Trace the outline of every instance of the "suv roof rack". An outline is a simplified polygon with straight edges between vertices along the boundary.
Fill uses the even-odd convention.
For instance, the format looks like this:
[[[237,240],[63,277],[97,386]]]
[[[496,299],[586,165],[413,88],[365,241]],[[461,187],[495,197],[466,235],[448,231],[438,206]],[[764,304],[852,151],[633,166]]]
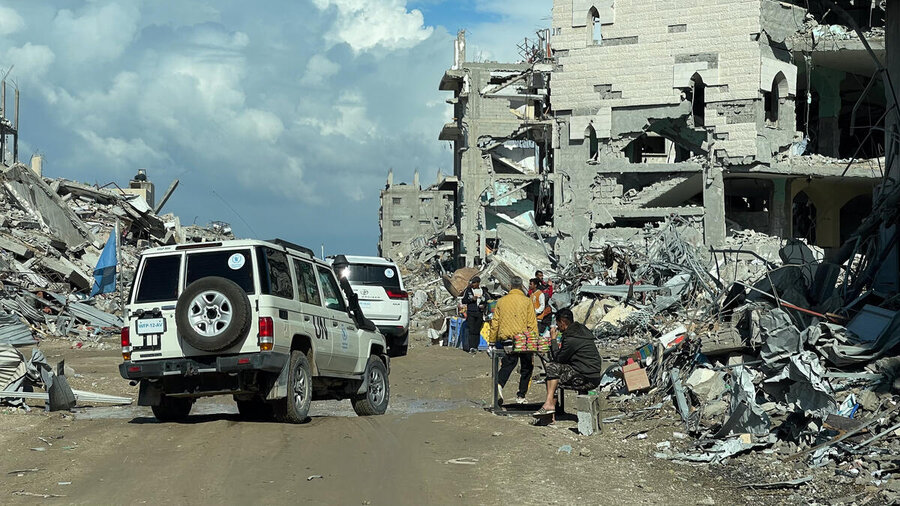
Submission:
[[[281,246],[287,248],[293,249],[301,252],[306,253],[312,257],[312,258],[316,258],[315,253],[309,248],[281,239],[275,239],[268,241]]]

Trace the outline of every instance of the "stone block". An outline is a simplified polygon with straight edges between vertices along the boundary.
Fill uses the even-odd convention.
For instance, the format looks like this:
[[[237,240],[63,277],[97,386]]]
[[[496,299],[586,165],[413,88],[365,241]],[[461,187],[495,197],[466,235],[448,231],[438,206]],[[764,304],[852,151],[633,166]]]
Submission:
[[[26,259],[33,257],[33,251],[26,246],[5,236],[0,236],[0,249],[8,251],[21,258]]]
[[[576,395],[576,404],[578,423],[578,432],[582,435],[592,435],[601,431],[601,420],[603,404],[603,398],[599,395],[587,395]]]

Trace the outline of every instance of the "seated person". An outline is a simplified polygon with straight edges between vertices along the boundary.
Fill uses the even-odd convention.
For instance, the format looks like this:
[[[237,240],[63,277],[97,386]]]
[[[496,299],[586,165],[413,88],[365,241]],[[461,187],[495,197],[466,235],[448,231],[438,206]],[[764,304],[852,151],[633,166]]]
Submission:
[[[595,338],[591,331],[581,323],[575,322],[571,309],[562,309],[557,314],[557,321],[558,329],[562,332],[561,339],[561,344],[554,360],[545,364],[547,396],[545,403],[535,415],[544,415],[555,412],[556,400],[556,391],[559,386],[578,391],[583,391],[595,388],[599,385],[603,374],[602,361],[595,344]]]

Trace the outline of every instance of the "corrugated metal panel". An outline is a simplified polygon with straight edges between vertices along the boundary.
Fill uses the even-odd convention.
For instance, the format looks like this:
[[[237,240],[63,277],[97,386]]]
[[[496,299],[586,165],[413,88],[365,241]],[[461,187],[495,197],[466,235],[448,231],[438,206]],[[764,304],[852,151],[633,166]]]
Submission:
[[[44,323],[45,320],[42,312],[34,307],[28,300],[21,296],[17,296],[16,299],[17,306],[21,314],[31,321],[35,322]]]
[[[25,375],[26,367],[23,356],[16,350],[10,346],[0,346],[0,390],[4,390],[10,383]]]
[[[36,343],[32,331],[28,326],[21,322],[17,316],[10,314],[0,313],[0,345],[6,345],[17,346],[30,345]]]
[[[68,311],[77,317],[88,321],[93,325],[97,326],[121,328],[125,324],[122,320],[116,316],[96,309],[86,304],[78,302],[70,302],[67,307]]]
[[[99,310],[89,305],[79,302],[67,301],[66,297],[54,293],[50,293],[59,303],[65,305],[63,311],[71,314],[81,320],[87,321],[90,325],[104,327],[113,327],[120,328],[125,324],[119,317]]]

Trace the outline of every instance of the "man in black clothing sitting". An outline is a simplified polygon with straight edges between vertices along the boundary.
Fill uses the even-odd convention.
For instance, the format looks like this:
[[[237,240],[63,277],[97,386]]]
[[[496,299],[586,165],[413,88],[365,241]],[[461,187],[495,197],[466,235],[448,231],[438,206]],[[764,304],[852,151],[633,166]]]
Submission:
[[[546,401],[536,415],[543,415],[555,412],[556,400],[556,391],[558,386],[579,391],[589,390],[598,387],[603,374],[602,361],[595,344],[595,338],[591,331],[581,323],[575,322],[571,309],[562,309],[557,314],[557,322],[558,328],[562,333],[560,347],[554,359],[545,364],[547,395]]]

